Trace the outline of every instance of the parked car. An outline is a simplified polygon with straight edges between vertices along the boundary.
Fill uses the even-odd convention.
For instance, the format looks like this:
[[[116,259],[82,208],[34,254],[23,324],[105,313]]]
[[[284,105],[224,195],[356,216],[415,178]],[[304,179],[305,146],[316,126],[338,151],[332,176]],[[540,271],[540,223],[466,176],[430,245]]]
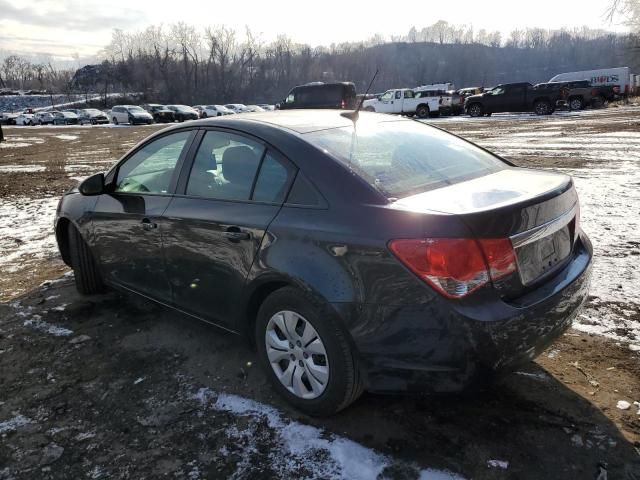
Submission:
[[[306,108],[321,109],[354,109],[356,106],[356,91],[355,84],[351,82],[344,82],[330,83],[315,82],[308,84],[294,87],[280,104],[279,109],[302,109]]]
[[[200,106],[202,110],[201,117],[202,118],[214,117],[233,114],[236,112],[222,105],[204,105]]]
[[[90,124],[94,125],[99,124],[108,124],[109,120],[108,115],[101,111],[97,109],[81,109],[78,116],[78,120],[80,124]]]
[[[565,174],[517,167],[462,139],[420,122],[361,111],[358,125],[336,111],[273,112],[223,117],[173,126],[147,138],[104,173],[93,175],[62,197],[56,213],[55,232],[62,258],[74,270],[76,287],[84,295],[101,291],[104,285],[135,293],[249,338],[258,349],[258,358],[277,393],[308,414],[330,414],[347,407],[365,390],[384,391],[412,390],[453,392],[516,368],[536,356],[569,327],[587,296],[593,247],[580,227],[578,198],[572,179]]]
[[[34,114],[26,113],[21,113],[16,117],[15,121],[16,125],[28,126],[32,126],[36,124],[34,118]]]
[[[468,88],[463,88],[458,90],[458,94],[464,99],[468,96],[475,95],[483,93],[483,88],[481,87],[466,87]]]
[[[417,98],[424,98],[433,97],[438,98],[439,111],[435,114],[446,115],[457,115],[463,112],[463,99],[455,90],[439,90],[434,88],[434,86],[424,86],[414,89]],[[453,85],[451,84],[443,84],[446,85]]]
[[[272,111],[276,110],[275,105],[269,104],[258,104],[256,105],[267,111]]]
[[[404,114],[415,115],[419,118],[425,118],[439,114],[439,107],[440,99],[439,95],[434,95],[432,91],[428,90],[416,93],[413,89],[404,88],[402,89],[394,89],[388,90],[378,98],[363,101],[363,110],[368,111],[382,113]]]
[[[258,112],[262,112],[266,111],[266,110],[257,105],[247,105],[247,108],[248,112],[254,112],[252,113]]]
[[[60,112],[56,110],[52,110],[45,112],[38,112],[33,116],[34,120],[40,125],[62,125],[66,124],[64,115]]]
[[[63,117],[57,116],[57,123],[54,119],[54,124],[75,125],[79,123],[79,119],[77,114],[74,111],[65,110],[58,113]]]
[[[20,112],[4,112],[1,119],[3,124],[10,125],[15,125],[16,123],[17,118],[20,114]]]
[[[237,114],[239,113],[243,113],[248,112],[247,106],[243,104],[226,104],[225,107],[226,108]]]
[[[200,118],[200,116],[196,110],[191,107],[184,105],[169,105],[166,107],[174,112],[175,121],[182,122],[189,120],[196,120]]]
[[[581,81],[559,82],[550,82],[543,84],[537,84],[534,88],[552,87],[568,89],[568,93],[565,99],[558,100],[558,105],[563,105],[572,110],[581,110],[588,106],[601,107],[606,102],[602,87],[593,87],[590,82],[586,80]]]
[[[111,110],[111,119],[113,124],[117,125],[121,123],[128,123],[132,125],[139,124],[153,124],[153,116],[139,106],[131,105],[116,105]]]
[[[530,83],[500,84],[489,91],[479,95],[474,95],[466,98],[464,106],[466,112],[473,117],[477,117],[502,112],[534,112],[538,115],[548,115],[554,112],[557,102],[567,98],[568,90],[554,85],[546,84],[542,85],[538,88],[533,87]]]
[[[147,112],[151,114],[155,123],[172,123],[176,120],[175,112],[171,109],[164,105],[158,104],[147,104],[142,106]]]

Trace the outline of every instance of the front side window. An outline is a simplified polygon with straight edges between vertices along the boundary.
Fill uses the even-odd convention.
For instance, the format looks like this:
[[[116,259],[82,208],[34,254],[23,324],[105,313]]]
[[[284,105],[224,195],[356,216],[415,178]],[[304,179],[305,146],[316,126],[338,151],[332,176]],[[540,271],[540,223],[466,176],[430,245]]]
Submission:
[[[336,128],[307,133],[303,137],[312,144],[328,152],[384,195],[399,198],[457,183],[496,172],[507,167],[500,159],[469,143],[452,135],[418,122],[405,120],[393,121],[367,121],[361,118],[354,133],[353,126]]]
[[[168,193],[170,183],[176,166],[186,143],[191,133],[189,130],[164,136],[145,145],[125,161],[118,169],[115,192],[151,193],[160,194]]]
[[[397,91],[395,94],[395,98],[398,99],[402,98],[401,97],[402,92],[401,91]]]
[[[248,138],[231,133],[215,131],[208,131],[203,138],[195,158],[188,180],[186,194],[192,196],[196,196],[215,199],[244,201],[249,200],[254,179],[261,160],[264,148],[261,144]]]

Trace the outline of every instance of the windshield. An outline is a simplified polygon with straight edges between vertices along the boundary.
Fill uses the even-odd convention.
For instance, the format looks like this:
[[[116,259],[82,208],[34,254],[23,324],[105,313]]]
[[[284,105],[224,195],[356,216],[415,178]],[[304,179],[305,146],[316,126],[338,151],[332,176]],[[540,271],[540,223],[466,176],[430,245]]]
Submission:
[[[415,121],[368,122],[363,117],[358,121],[355,135],[353,127],[342,127],[308,133],[304,135],[306,140],[331,154],[387,197],[399,198],[453,184],[492,173],[505,168],[506,164],[491,154],[457,137]]]

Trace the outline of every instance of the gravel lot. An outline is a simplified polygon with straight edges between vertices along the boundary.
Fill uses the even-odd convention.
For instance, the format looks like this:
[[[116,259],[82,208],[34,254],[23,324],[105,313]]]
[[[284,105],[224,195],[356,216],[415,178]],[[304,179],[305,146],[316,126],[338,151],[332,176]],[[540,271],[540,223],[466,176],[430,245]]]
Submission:
[[[640,227],[640,107],[621,107],[541,118],[528,115],[497,115],[486,119],[452,118],[434,119],[429,122],[477,142],[518,164],[566,171],[574,175],[581,199],[583,227],[592,238],[596,252],[592,297],[574,327],[535,362],[482,391],[464,395],[420,397],[364,395],[353,407],[330,419],[312,419],[295,412],[273,395],[261,371],[254,364],[254,354],[235,337],[132,298],[113,293],[87,298],[78,297],[66,268],[58,258],[50,227],[58,195],[79,178],[104,168],[157,127],[4,127],[8,142],[0,145],[0,271],[0,420],[0,479],[21,478],[385,478],[565,479],[587,478],[640,479],[640,454],[640,397]],[[628,402],[628,409],[617,408],[620,401]]]

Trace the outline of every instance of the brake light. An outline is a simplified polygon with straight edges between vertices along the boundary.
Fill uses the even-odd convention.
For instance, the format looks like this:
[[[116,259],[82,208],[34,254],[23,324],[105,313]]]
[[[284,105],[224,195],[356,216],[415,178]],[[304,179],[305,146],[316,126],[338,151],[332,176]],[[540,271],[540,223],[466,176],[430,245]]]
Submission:
[[[344,99],[341,102],[341,107],[343,110],[346,106],[346,103]]]
[[[509,239],[487,239],[438,238],[434,239],[402,239],[389,241],[389,248],[398,259],[413,272],[444,296],[455,299],[464,297],[492,280],[497,280],[516,271],[516,265],[513,247]]]

